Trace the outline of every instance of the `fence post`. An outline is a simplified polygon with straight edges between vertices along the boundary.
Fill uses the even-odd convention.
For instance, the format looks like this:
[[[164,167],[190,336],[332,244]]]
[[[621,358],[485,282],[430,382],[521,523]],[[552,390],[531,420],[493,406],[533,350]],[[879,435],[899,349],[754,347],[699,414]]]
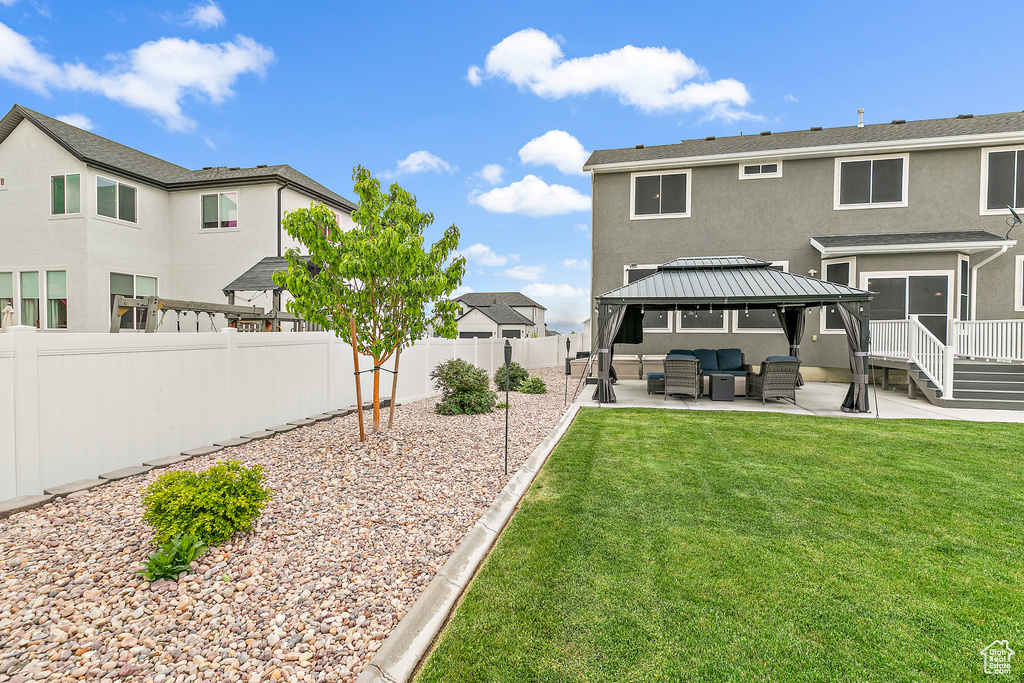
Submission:
[[[8,328],[14,336],[14,370],[13,374],[15,417],[14,431],[15,435],[15,486],[16,496],[42,494],[40,456],[40,420],[38,354],[38,333],[35,327],[19,325]]]

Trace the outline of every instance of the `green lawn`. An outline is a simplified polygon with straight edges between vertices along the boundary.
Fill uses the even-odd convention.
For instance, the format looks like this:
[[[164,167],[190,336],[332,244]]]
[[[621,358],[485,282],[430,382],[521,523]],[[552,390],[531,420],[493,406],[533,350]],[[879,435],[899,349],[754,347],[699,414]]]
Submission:
[[[1024,669],[1024,445],[1021,425],[935,421],[821,418],[760,413],[609,409],[584,409],[554,452],[475,579],[417,680],[423,683],[437,681],[986,681],[979,650],[998,637],[1021,653],[1009,679],[1017,680]]]

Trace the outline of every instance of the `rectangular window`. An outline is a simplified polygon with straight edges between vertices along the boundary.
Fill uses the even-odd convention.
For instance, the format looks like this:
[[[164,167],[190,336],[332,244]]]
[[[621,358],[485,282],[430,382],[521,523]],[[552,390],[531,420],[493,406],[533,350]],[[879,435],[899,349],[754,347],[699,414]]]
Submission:
[[[694,311],[689,310],[680,312],[678,318],[677,331],[682,332],[726,332],[726,326],[724,310],[705,309]]]
[[[137,192],[136,188],[122,183],[97,176],[97,214],[99,215],[135,223],[137,222]]]
[[[906,170],[908,155],[902,155],[898,157],[875,159],[836,159],[835,182],[835,208],[860,208],[878,206],[907,206],[907,175]]]
[[[632,189],[631,218],[689,217],[689,208],[690,190],[688,180],[690,171],[686,170],[667,174],[633,174],[632,179]]]
[[[866,288],[874,294],[871,304],[871,316],[873,320],[902,320],[916,314],[920,322],[942,342],[945,344],[949,302],[948,297],[950,275],[925,275],[899,275],[867,277]]]
[[[767,309],[757,309],[745,307],[736,311],[736,331],[767,332],[782,332],[777,312],[774,307]],[[784,272],[788,271],[788,262],[772,262],[770,268]]]
[[[237,192],[224,193],[205,195],[201,195],[202,229],[223,228],[237,228]]]
[[[40,328],[40,315],[39,274],[35,272],[20,272],[20,281],[21,324]]]
[[[782,173],[782,166],[781,162],[771,162],[769,163],[745,164],[739,164],[740,171],[739,178],[742,179],[771,178],[781,177]]]
[[[845,285],[851,285],[852,271],[852,264],[848,261],[823,264],[823,270],[824,280],[828,282]],[[825,307],[824,329],[844,331],[845,329],[843,325],[841,316],[835,305],[830,305]]]
[[[646,331],[659,332],[672,332],[672,311],[645,311],[643,318],[643,328]],[[657,272],[657,267],[650,265],[644,265],[640,266],[632,267],[627,266],[625,273],[625,283],[627,285],[652,275]]]
[[[135,297],[140,298],[157,295],[157,279],[153,277],[141,276],[135,276]],[[136,329],[145,329],[148,313],[147,309],[136,309]]]
[[[14,309],[14,281],[12,272],[0,272],[0,314],[8,306]]]
[[[983,210],[1007,214],[1007,207],[1024,208],[1024,150],[1010,150],[985,151],[987,159],[983,159],[983,176],[984,180],[982,188],[984,202]]]
[[[51,176],[51,215],[78,214],[81,210],[80,174]]]
[[[506,329],[501,332],[502,338],[521,338],[521,331],[517,329]]]
[[[959,320],[964,321],[969,320],[969,302],[970,290],[969,267],[969,262],[967,258],[961,257],[959,261]]]
[[[68,313],[66,271],[46,271],[47,318],[47,329],[67,329],[68,323]]]

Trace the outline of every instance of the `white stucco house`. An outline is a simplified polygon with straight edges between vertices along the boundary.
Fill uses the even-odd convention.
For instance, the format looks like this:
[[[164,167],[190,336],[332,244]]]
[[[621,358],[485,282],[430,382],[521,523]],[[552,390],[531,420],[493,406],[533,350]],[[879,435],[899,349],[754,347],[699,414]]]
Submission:
[[[461,295],[454,299],[460,306],[461,311],[457,321],[460,338],[490,338],[494,337],[517,338],[525,338],[533,336],[546,336],[545,313],[546,309],[537,302],[518,292],[474,292]]]
[[[280,228],[284,212],[319,202],[334,210],[343,229],[352,224],[353,203],[287,165],[187,169],[14,104],[0,122],[0,309],[12,304],[16,323],[35,326],[44,331],[107,332],[111,326],[111,302],[114,295],[151,296],[225,304],[224,288],[264,258],[281,255],[294,244]],[[139,323],[130,313],[122,317],[121,329],[134,329]],[[269,310],[270,300],[252,302]],[[160,329],[176,328],[169,318]],[[202,330],[210,329],[211,321],[201,320]]]

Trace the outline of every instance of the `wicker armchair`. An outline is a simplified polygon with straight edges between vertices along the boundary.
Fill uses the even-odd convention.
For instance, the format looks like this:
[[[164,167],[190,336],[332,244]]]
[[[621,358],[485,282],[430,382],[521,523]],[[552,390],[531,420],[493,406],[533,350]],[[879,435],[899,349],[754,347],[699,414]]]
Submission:
[[[790,400],[796,405],[796,391],[797,381],[800,364],[800,360],[766,360],[761,365],[758,374],[750,373],[747,378],[746,389],[747,398],[761,397],[763,405],[767,398],[782,398]]]
[[[666,401],[670,394],[680,394],[692,396],[696,398],[701,397],[703,386],[703,376],[698,359],[685,359],[667,358],[664,363],[665,375],[664,397]]]

